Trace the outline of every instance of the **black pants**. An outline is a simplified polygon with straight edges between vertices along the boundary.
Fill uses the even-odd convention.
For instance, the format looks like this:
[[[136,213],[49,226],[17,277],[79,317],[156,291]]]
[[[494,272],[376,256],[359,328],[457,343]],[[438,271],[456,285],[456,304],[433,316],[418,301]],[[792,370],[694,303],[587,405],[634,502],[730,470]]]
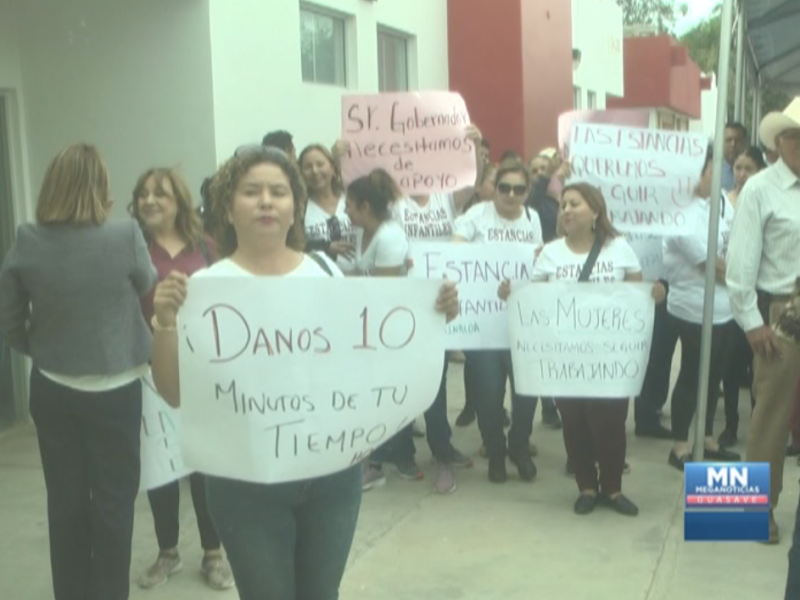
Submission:
[[[536,402],[535,398],[517,395],[514,386],[510,351],[498,350],[466,351],[466,364],[474,375],[474,383],[477,387],[476,402],[476,409],[479,427],[487,452],[488,456],[505,456],[508,450],[513,454],[528,454]],[[504,414],[503,405],[507,380],[510,380],[512,389],[512,425],[509,433],[507,446],[504,430]]]
[[[738,408],[740,387],[752,388],[752,376],[753,354],[744,331],[734,322],[731,333],[729,361],[723,377],[723,386],[725,406],[726,429],[736,434],[738,428],[739,420],[739,413]],[[716,401],[713,408],[716,409]],[[751,388],[751,399],[753,394]]]
[[[644,429],[650,428],[660,425],[660,420],[657,413],[666,403],[669,391],[672,361],[678,339],[678,333],[674,318],[668,313],[666,301],[656,306],[652,340],[648,365],[641,393],[635,400],[634,407],[634,415],[636,427]]]
[[[137,381],[115,390],[95,393],[83,392],[59,385],[47,378],[34,368],[31,375],[30,410],[36,426],[47,492],[51,566],[55,600],[124,600],[128,599],[135,498],[138,492],[140,470],[141,382]]]
[[[148,491],[148,497],[152,512],[157,540],[161,551],[172,550],[178,546],[179,536],[179,516],[180,484],[178,480],[164,486]],[[206,496],[206,478],[202,474],[194,473],[189,477],[192,500],[197,520],[201,544],[202,548],[207,551],[218,550],[221,546],[219,538],[209,515]]]
[[[451,442],[452,432],[448,419],[447,410],[447,372],[449,363],[446,356],[439,389],[433,403],[425,413],[426,433],[427,441],[434,459],[444,463],[452,462],[455,455],[455,449]],[[385,462],[409,462],[414,460],[416,450],[413,438],[413,424],[400,431],[395,436],[372,453],[371,462],[378,464]]]
[[[681,344],[681,362],[679,375],[672,395],[672,431],[674,441],[688,441],[689,430],[692,419],[696,411],[700,365],[700,352],[702,329],[701,325],[674,318]],[[713,416],[721,380],[729,359],[731,342],[735,324],[731,321],[725,324],[712,326],[712,346],[709,377],[707,392],[708,400],[705,421],[706,436],[713,436]]]

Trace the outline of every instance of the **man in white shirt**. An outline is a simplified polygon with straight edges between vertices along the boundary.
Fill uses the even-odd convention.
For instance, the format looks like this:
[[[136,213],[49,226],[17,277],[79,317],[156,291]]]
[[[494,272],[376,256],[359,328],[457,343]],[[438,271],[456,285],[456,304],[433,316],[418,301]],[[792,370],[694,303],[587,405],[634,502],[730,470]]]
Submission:
[[[753,462],[769,462],[771,466],[771,502],[773,509],[777,504],[782,489],[784,456],[791,407],[800,368],[800,348],[784,339],[776,337],[772,327],[786,305],[800,271],[800,134],[800,96],[782,113],[772,113],[763,120],[760,130],[762,141],[768,148],[777,149],[780,160],[748,181],[739,197],[729,245],[726,278],[734,316],[745,332],[754,353],[754,380],[753,389],[756,403],[747,438],[747,460]],[[778,526],[770,514],[770,544],[779,542]]]

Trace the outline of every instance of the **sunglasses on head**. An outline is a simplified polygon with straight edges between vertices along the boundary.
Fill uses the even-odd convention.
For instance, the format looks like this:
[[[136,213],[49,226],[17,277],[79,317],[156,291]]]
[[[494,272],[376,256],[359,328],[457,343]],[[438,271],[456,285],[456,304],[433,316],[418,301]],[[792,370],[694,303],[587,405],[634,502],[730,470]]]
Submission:
[[[513,191],[513,195],[518,197],[523,196],[527,193],[527,187],[524,185],[513,185],[506,183],[501,183],[496,187],[500,193],[504,195],[510,195]]]
[[[282,157],[288,159],[288,155],[278,148],[269,146],[267,147],[257,144],[246,144],[238,147],[234,154],[234,158],[242,158],[247,156],[256,155],[267,157]]]

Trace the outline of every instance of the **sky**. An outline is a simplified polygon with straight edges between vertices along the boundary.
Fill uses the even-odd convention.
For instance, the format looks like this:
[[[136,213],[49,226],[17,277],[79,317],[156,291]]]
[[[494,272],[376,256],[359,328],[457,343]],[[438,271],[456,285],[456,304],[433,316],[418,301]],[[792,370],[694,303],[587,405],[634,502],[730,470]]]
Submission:
[[[688,12],[685,18],[680,19],[676,27],[676,31],[677,35],[681,35],[693,27],[698,22],[707,17],[717,5],[721,3],[721,0],[683,0],[688,4],[689,8]]]

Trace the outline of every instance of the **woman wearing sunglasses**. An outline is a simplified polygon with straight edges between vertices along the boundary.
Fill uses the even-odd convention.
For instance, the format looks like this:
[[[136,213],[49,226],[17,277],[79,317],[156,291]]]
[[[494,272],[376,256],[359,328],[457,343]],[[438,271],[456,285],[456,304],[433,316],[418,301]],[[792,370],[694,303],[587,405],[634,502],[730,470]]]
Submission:
[[[506,482],[506,456],[516,465],[521,481],[533,481],[538,471],[531,457],[530,442],[536,399],[517,395],[514,386],[510,350],[476,350],[467,352],[465,369],[470,371],[469,381],[474,387],[474,397],[478,423],[489,461],[489,480],[495,483]],[[493,200],[476,205],[455,221],[455,233],[453,241],[487,244],[498,243],[530,246],[531,262],[537,249],[542,246],[542,229],[537,213],[524,205],[530,186],[530,174],[521,162],[512,161],[500,165],[496,177],[496,189]],[[507,378],[511,381],[513,401],[512,423],[507,442],[504,430],[504,402]]]
[[[352,273],[355,267],[353,262],[356,231],[346,213],[342,179],[333,156],[327,148],[317,143],[306,147],[301,153],[298,162],[309,197],[304,219],[306,239],[309,249],[325,251],[345,273]]]
[[[564,237],[545,245],[536,262],[532,278],[534,282],[567,280],[592,282],[642,282],[642,273],[639,261],[630,245],[614,228],[609,219],[605,200],[600,190],[584,182],[565,186],[562,194],[558,224]],[[574,505],[574,511],[581,516],[592,512],[599,502],[626,516],[638,515],[638,507],[622,494],[622,476],[625,468],[626,442],[625,424],[628,411],[628,398],[608,399],[577,397],[563,397],[556,400],[563,422],[563,435],[569,461],[573,468],[580,494]],[[501,299],[507,299],[510,294],[510,282],[504,281],[498,293]],[[663,286],[656,284],[653,288],[653,295],[657,302],[663,299]]]

